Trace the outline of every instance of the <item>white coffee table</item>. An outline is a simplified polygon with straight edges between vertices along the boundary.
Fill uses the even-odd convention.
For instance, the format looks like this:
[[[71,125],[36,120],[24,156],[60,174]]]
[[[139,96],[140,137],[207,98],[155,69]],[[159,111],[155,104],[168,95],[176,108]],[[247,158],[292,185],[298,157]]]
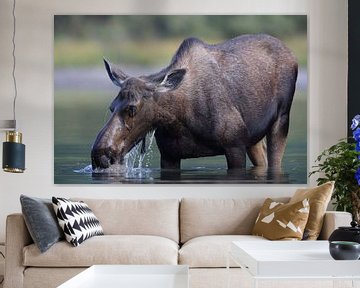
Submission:
[[[328,241],[265,241],[263,242],[245,241],[232,242],[229,255],[239,266],[248,272],[247,274],[253,279],[252,283],[253,287],[258,287],[260,280],[321,280],[335,280],[333,283],[343,280],[349,280],[352,287],[360,287],[360,260],[355,260],[337,261],[332,258],[329,252],[329,245]]]
[[[189,288],[188,266],[182,265],[94,265],[57,287],[60,288],[123,288]]]

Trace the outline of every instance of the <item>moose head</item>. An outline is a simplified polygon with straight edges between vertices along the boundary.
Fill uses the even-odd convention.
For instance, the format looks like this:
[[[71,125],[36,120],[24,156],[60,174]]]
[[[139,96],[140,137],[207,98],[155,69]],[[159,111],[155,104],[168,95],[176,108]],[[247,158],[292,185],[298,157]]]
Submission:
[[[160,99],[178,88],[182,81],[186,73],[186,69],[170,69],[169,67],[156,74],[149,76],[131,77],[126,74],[117,66],[104,59],[105,67],[109,77],[114,84],[121,89],[109,107],[111,114],[110,118],[98,134],[92,148],[91,155],[93,169],[100,168],[107,168],[114,164],[122,164],[125,156],[136,144],[145,139],[147,133],[156,128],[159,122],[163,121],[166,114],[165,108],[160,105]]]

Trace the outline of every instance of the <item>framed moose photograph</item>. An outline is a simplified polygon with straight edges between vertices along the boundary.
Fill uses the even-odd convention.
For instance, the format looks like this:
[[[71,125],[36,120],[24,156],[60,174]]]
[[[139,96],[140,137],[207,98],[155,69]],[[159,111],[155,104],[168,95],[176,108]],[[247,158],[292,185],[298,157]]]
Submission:
[[[185,184],[307,184],[307,15],[98,15],[55,15],[54,20],[54,183],[59,184],[155,184],[168,183]]]

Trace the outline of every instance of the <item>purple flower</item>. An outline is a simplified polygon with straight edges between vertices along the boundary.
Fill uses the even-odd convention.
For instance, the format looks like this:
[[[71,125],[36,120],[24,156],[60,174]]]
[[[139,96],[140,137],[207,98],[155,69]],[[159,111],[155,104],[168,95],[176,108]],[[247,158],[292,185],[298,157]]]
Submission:
[[[351,128],[353,131],[353,138],[354,138],[356,142],[355,149],[358,152],[360,152],[360,115],[356,115],[352,120],[352,123]],[[357,170],[355,173],[355,178],[359,186],[360,186],[360,168],[359,166]],[[358,154],[357,157],[358,160],[360,160],[360,154]]]
[[[359,126],[360,122],[360,115],[356,115],[352,120],[352,122],[351,129],[354,130]]]
[[[360,167],[359,167],[355,174],[355,179],[357,180],[359,187],[360,185]]]
[[[357,129],[353,131],[353,136],[356,142],[359,142],[360,140],[360,128],[357,128]]]

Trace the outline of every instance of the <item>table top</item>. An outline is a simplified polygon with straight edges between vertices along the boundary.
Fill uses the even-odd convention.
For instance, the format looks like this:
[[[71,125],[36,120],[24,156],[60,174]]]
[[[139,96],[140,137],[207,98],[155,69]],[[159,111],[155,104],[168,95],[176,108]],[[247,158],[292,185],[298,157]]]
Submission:
[[[344,277],[360,277],[360,260],[334,260],[329,253],[329,245],[328,241],[263,241],[259,242],[249,241],[236,241],[232,242],[230,254],[239,265],[247,268],[252,275],[258,277]]]
[[[100,287],[113,288],[117,287],[128,288],[188,288],[189,281],[188,276],[188,266],[182,265],[94,265],[57,287],[60,288],[96,288]]]

